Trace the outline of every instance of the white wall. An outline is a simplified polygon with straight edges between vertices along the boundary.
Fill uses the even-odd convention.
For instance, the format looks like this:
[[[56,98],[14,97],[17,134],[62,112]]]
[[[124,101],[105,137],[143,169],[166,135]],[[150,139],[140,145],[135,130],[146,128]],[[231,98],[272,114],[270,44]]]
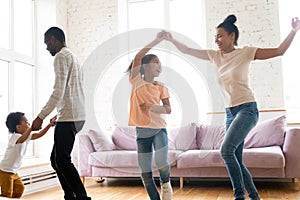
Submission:
[[[107,40],[118,33],[118,9],[117,5],[119,0],[91,0],[87,1],[77,0],[68,0],[67,16],[68,44],[69,48],[77,55],[82,64],[85,60],[94,49],[103,42]]]

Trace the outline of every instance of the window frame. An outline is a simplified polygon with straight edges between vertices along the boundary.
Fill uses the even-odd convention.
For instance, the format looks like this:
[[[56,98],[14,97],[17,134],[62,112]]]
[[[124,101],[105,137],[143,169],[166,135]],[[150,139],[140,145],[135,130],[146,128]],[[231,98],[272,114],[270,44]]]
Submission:
[[[16,107],[14,93],[16,92],[15,87],[21,87],[23,83],[18,83],[18,79],[17,81],[14,72],[16,67],[19,63],[27,65],[26,67],[30,67],[32,75],[28,78],[32,80],[31,92],[32,90],[31,97],[32,102],[31,105],[31,114],[25,114],[29,120],[33,119],[35,103],[34,90],[35,92],[35,76],[36,56],[36,37],[35,39],[36,31],[36,17],[35,2],[34,0],[30,0],[31,6],[31,12],[30,10],[31,15],[32,35],[32,39],[31,56],[23,54],[14,50],[14,45],[15,41],[14,34],[15,36],[14,29],[15,24],[14,21],[14,6],[17,0],[10,0],[9,5],[9,36],[10,34],[9,40],[9,44],[8,49],[0,47],[0,60],[8,63],[8,94],[3,94],[8,96],[8,103],[7,107],[8,113],[4,114],[6,120],[6,115],[10,112],[14,112],[18,111],[22,112],[23,111]],[[26,154],[26,158],[35,156],[34,148],[34,144],[30,143]],[[5,121],[2,122],[4,129],[8,131],[5,125]],[[4,153],[2,150],[0,153],[0,158]],[[7,140],[6,145],[9,138],[7,134]],[[30,106],[29,104],[25,107]],[[19,14],[22,15],[22,13]]]

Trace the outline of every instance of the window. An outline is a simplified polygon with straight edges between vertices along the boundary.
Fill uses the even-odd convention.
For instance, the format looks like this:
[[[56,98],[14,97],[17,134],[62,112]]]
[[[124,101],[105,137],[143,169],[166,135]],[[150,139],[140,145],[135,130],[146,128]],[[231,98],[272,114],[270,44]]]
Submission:
[[[13,16],[14,21],[13,26],[14,38],[13,42],[14,46],[14,51],[32,57],[33,53],[32,50],[33,44],[32,40],[33,36],[33,11],[32,0],[14,0],[14,18]]]
[[[300,99],[300,92],[299,94],[300,84],[299,79],[300,69],[298,59],[300,39],[298,33],[294,39],[294,40],[290,47],[286,53],[282,58],[283,73],[284,83],[284,87],[285,105],[287,112],[287,119],[288,123],[300,123],[300,103],[299,105]],[[281,40],[284,40],[285,38],[291,30],[291,19],[295,17],[300,17],[299,14],[300,1],[296,0],[288,0],[286,1],[278,1],[279,5],[280,26],[281,32]]]
[[[128,3],[128,30],[131,30],[143,28],[164,28],[165,21],[163,20],[164,18],[164,1],[158,0],[139,1],[137,0],[129,0]]]
[[[0,108],[1,114],[0,119],[1,123],[0,130],[1,131],[0,138],[0,156],[3,155],[9,138],[7,129],[5,123],[8,112],[23,111],[30,122],[33,118],[33,106],[34,100],[33,96],[34,74],[34,68],[35,62],[34,53],[34,42],[33,38],[34,34],[34,1],[30,0],[0,0],[0,16],[1,18],[0,23],[1,27],[0,48]],[[33,145],[31,142],[26,153],[26,157],[33,156]]]
[[[6,133],[8,132],[5,124],[6,118],[5,112],[6,113],[8,113],[8,68],[8,62],[0,60],[0,86],[1,84],[0,91],[0,113],[2,113],[0,116],[1,125],[0,128],[0,133],[1,131],[0,138],[0,155],[4,153],[6,146],[7,146],[8,136]]]
[[[10,33],[9,29],[9,25],[10,13],[9,4],[10,0],[1,0],[0,3],[0,26],[2,27],[1,29],[0,46],[2,48],[8,49],[9,47],[9,33]]]
[[[25,113],[28,119],[33,117],[33,67],[30,65],[19,62],[15,62],[14,71],[14,86],[13,90],[14,92],[13,96],[14,98],[14,107],[19,110]]]
[[[135,31],[153,29],[158,30],[165,29],[175,31],[181,34],[199,44],[202,42],[204,37],[202,27],[204,16],[202,1],[196,0],[189,0],[188,3],[184,0],[126,0],[128,1],[119,0],[119,26],[120,33],[129,32],[133,37],[129,36],[128,45],[128,50],[125,54],[114,60],[104,73],[98,83],[95,95],[95,112],[98,122],[102,129],[108,129],[114,124],[118,124],[127,125],[128,119],[128,112],[121,117],[119,113],[112,111],[113,107],[117,107],[120,112],[119,104],[115,102],[115,97],[123,100],[127,99],[128,103],[127,112],[129,105],[130,86],[128,79],[124,73],[129,65],[134,56],[142,46],[137,49],[131,48],[132,44],[138,40],[135,36]],[[171,95],[170,100],[172,107],[172,114],[165,116],[169,127],[174,127],[191,122],[205,122],[208,105],[208,92],[201,73],[196,69],[200,66],[194,66],[188,59],[181,55],[176,55],[164,49],[155,48],[150,51],[158,56],[163,66],[163,71],[158,80],[166,84]],[[158,31],[154,33],[150,31],[150,36],[145,37],[141,42],[151,41],[156,35]],[[189,113],[183,113],[187,110],[185,108],[189,102],[193,102],[194,107],[190,106],[193,111]],[[187,22],[191,21],[196,22],[198,26],[191,27]],[[124,90],[118,89],[119,85],[123,85]],[[104,95],[112,100],[102,99]],[[113,113],[112,116],[108,116],[104,113]],[[188,91],[189,97],[183,97]],[[180,10],[180,20],[178,15]],[[121,97],[121,92],[125,95]]]

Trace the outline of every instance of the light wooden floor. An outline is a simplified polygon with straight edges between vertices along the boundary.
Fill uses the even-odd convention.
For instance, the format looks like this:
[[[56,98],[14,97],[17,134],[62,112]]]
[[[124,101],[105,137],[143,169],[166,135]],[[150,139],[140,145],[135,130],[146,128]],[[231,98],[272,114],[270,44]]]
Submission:
[[[91,196],[93,200],[147,200],[149,199],[139,179],[108,179],[103,183],[96,183],[96,179],[88,178],[86,180],[85,186],[89,196]],[[183,190],[179,188],[179,180],[172,180],[172,182],[174,193],[172,200],[232,200],[232,190],[230,182],[228,181],[195,180],[185,181]],[[295,189],[297,183],[285,182],[271,182],[255,181],[255,183],[263,200],[300,200],[300,190]],[[56,187],[51,189],[29,195],[24,196],[20,199],[27,200],[63,200],[63,193],[60,187]]]

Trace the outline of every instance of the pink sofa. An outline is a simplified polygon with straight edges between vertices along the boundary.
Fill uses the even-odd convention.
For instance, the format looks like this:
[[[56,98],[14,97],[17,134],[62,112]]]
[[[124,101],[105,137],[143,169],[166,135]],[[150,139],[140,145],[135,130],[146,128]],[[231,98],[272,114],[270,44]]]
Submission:
[[[289,178],[293,180],[300,177],[300,129],[295,128],[287,129],[285,125],[285,116],[280,116],[259,123],[249,134],[245,140],[244,161],[254,178]],[[228,176],[225,166],[221,157],[219,151],[224,135],[224,126],[202,125],[192,123],[179,128],[172,128],[168,129],[169,144],[169,152],[168,156],[171,167],[171,177],[180,177],[180,187],[183,188],[183,178],[197,177],[202,178],[224,178]],[[78,135],[79,149],[78,151],[79,155],[78,160],[80,177],[140,177],[137,159],[135,136],[135,129],[132,127],[126,127],[116,126],[111,133],[104,133],[100,131],[91,130],[86,133],[82,133]],[[154,171],[154,175],[158,177],[158,172],[153,163]]]

